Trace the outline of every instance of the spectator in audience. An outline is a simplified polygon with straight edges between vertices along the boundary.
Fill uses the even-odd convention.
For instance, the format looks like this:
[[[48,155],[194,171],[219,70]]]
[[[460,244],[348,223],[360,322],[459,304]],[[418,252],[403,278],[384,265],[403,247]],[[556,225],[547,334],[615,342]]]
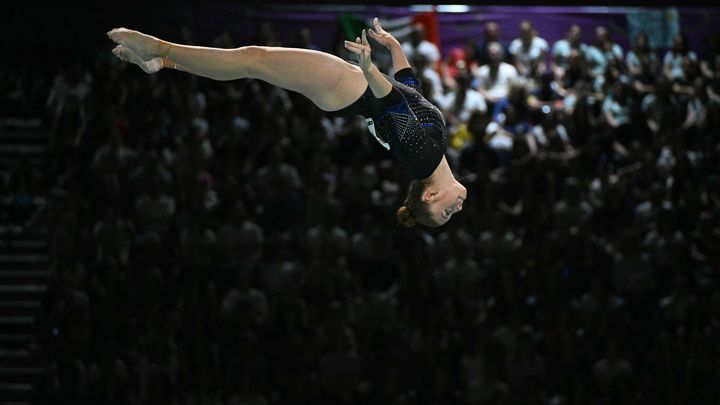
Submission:
[[[536,148],[541,148],[547,157],[565,158],[574,157],[577,153],[575,149],[572,145],[566,128],[558,118],[558,112],[552,111],[543,114],[541,121],[532,128],[532,134],[534,137],[534,141],[537,145]]]
[[[418,53],[426,58],[431,69],[435,69],[441,57],[439,49],[437,45],[427,39],[425,26],[419,22],[412,25],[412,30],[408,41],[403,42],[402,47],[407,58],[412,61]]]
[[[570,51],[567,61],[567,68],[562,70],[557,80],[560,87],[566,94],[574,92],[577,87],[582,87],[586,84],[591,84],[591,78],[587,64],[583,55],[579,50],[575,49]]]
[[[708,129],[709,119],[708,121],[709,114],[717,110],[718,103],[710,99],[708,95],[706,82],[703,78],[699,77],[695,79],[692,94],[687,103],[686,109],[687,113],[685,120],[682,124],[682,129],[693,129],[704,130]]]
[[[654,92],[643,97],[642,102],[642,108],[648,128],[654,133],[659,134],[666,134],[671,132],[681,125],[682,121],[681,117],[682,105],[672,91],[672,85],[669,80],[665,78],[658,79]]]
[[[623,145],[628,146],[630,142],[634,137],[632,133],[631,110],[633,101],[629,92],[629,87],[624,83],[618,82],[614,85],[612,93],[608,94],[602,104],[602,111],[605,124],[609,127],[608,135],[619,141]]]
[[[687,58],[691,61],[697,62],[697,54],[689,48],[686,35],[682,32],[680,32],[673,38],[672,47],[664,55],[662,63],[662,72],[664,76],[672,81],[677,79],[683,76],[683,67]]]
[[[501,108],[496,118],[486,127],[486,134],[488,145],[496,151],[501,157],[501,162],[508,163],[509,156],[514,147],[525,142],[533,142],[528,138],[531,136],[529,123],[521,118],[521,113],[517,111],[516,105],[509,103],[505,103]]]
[[[598,26],[595,30],[595,34],[596,38],[595,43],[587,48],[585,54],[588,64],[591,76],[596,77],[603,74],[612,59],[624,66],[624,56],[622,48],[612,40],[607,29],[603,26]]]
[[[443,96],[445,92],[440,74],[438,72],[433,66],[429,65],[428,60],[423,54],[418,53],[412,60],[412,64],[418,78],[428,80],[432,87],[432,93],[436,99]]]
[[[566,93],[559,85],[551,72],[544,72],[539,78],[538,86],[528,95],[528,103],[530,107],[537,110],[545,106],[552,108],[561,110],[562,108],[563,93]]]
[[[616,84],[620,83],[628,85],[630,84],[630,80],[623,72],[621,63],[617,59],[612,59],[608,64],[603,74],[596,77],[593,83],[593,90],[598,96],[598,101],[603,102],[606,96],[612,94]]]
[[[556,76],[562,76],[564,72],[569,66],[569,61],[572,51],[575,50],[583,57],[587,50],[587,45],[581,42],[582,28],[577,24],[572,24],[567,31],[566,37],[555,42],[552,48],[552,69]]]
[[[492,42],[487,45],[488,49],[489,63],[479,67],[474,73],[477,83],[478,90],[487,101],[494,105],[499,100],[506,97],[509,89],[510,83],[519,77],[516,68],[512,65],[503,61],[504,57],[504,52],[502,46],[496,42]]]
[[[641,98],[654,91],[657,80],[657,64],[653,65],[653,58],[647,55],[643,55],[638,58],[639,66],[639,72],[630,74],[630,80],[635,91]]]
[[[467,122],[472,112],[476,111],[487,112],[487,105],[481,93],[475,90],[470,87],[472,78],[469,74],[461,74],[456,77],[457,88],[437,99],[440,106],[446,114],[447,119],[450,123],[449,132],[453,132],[459,123]]]
[[[628,70],[628,74],[633,77],[637,77],[642,75],[644,70],[643,65],[644,63],[648,65],[648,74],[654,76],[658,73],[658,63],[657,56],[651,46],[646,33],[641,31],[637,34],[633,40],[632,47],[628,52],[626,58],[626,66]]]
[[[683,61],[682,75],[675,79],[672,88],[674,92],[682,102],[686,102],[693,93],[693,85],[697,79],[703,80],[700,74],[698,62],[687,58]]]
[[[509,47],[509,53],[513,56],[513,61],[519,75],[528,78],[538,79],[546,70],[545,58],[549,50],[549,46],[546,40],[540,37],[530,21],[524,19],[519,26],[520,36],[512,41]]]
[[[444,88],[450,90],[454,89],[456,86],[455,80],[458,75],[465,74],[470,74],[477,69],[478,65],[473,56],[474,49],[471,42],[467,42],[464,48],[458,47],[453,47],[443,60],[440,69]]]
[[[508,45],[501,38],[500,24],[496,21],[490,20],[484,24],[484,35],[483,40],[476,45],[474,54],[478,65],[480,66],[490,64],[492,59],[489,53],[488,45],[492,43],[498,43],[502,48],[502,61],[507,62],[511,62],[509,59],[509,54]]]
[[[306,27],[303,27],[298,30],[297,36],[297,43],[295,46],[299,48],[309,49],[316,50],[320,50],[320,48],[314,41],[312,33],[310,29]]]

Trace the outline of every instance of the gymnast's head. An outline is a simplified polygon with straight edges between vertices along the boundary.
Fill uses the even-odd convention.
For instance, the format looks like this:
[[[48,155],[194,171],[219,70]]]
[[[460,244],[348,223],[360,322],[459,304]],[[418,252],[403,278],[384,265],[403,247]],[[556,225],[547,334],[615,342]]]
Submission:
[[[455,213],[462,210],[463,203],[467,197],[467,189],[454,178],[452,182],[434,183],[423,180],[415,180],[410,184],[409,191],[404,203],[397,211],[397,220],[406,227],[412,227],[419,224],[431,227],[437,227],[446,224]]]

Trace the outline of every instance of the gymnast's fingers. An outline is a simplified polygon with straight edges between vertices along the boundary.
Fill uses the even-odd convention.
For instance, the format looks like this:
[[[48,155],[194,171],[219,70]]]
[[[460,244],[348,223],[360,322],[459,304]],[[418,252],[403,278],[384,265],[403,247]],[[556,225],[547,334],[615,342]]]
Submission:
[[[359,48],[356,47],[354,43],[347,41],[345,41],[345,47],[349,50],[354,53],[358,53],[360,51]]]
[[[369,45],[369,43],[367,39],[366,30],[363,30],[362,33],[362,44],[365,45]]]
[[[384,32],[384,31],[378,18],[374,18],[373,24],[375,29],[378,33]]]

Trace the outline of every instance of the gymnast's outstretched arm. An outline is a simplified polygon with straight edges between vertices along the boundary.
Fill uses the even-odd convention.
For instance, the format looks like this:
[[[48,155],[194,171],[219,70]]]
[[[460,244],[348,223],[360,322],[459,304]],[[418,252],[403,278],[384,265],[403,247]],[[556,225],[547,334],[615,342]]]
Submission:
[[[356,38],[355,43],[349,41],[345,41],[345,47],[350,51],[357,55],[360,67],[368,84],[373,94],[376,98],[380,98],[384,97],[390,93],[392,89],[392,85],[380,72],[371,60],[371,48],[367,39],[366,30],[362,30],[361,37]]]
[[[379,43],[384,46],[390,51],[393,63],[393,70],[396,72],[406,68],[411,67],[406,55],[404,53],[402,46],[396,38],[383,29],[378,18],[373,19],[373,29],[369,29],[370,37],[374,39]]]

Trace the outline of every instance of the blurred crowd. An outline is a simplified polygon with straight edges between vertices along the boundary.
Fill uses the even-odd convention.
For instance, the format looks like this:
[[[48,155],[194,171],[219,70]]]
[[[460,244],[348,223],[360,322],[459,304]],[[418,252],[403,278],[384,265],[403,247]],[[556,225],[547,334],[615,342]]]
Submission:
[[[665,404],[716,403],[720,398],[720,177],[720,51],[717,32],[704,43],[691,44],[679,33],[670,49],[652,49],[646,35],[631,38],[632,48],[622,49],[605,27],[596,27],[594,43],[582,43],[580,25],[568,27],[566,38],[545,38],[528,20],[514,28],[486,22],[485,35],[443,55],[418,26],[404,46],[430,100],[444,110],[449,126],[448,161],[469,189],[464,211],[440,229],[406,229],[396,223],[394,213],[404,199],[410,177],[369,134],[362,119],[331,119],[303,97],[256,80],[217,82],[170,70],[147,76],[138,67],[113,60],[110,49],[84,63],[57,63],[43,95],[52,159],[47,186],[52,278],[46,301],[44,352],[52,371],[43,385],[43,403],[104,404],[553,404]],[[252,44],[315,47],[309,31],[283,39],[268,25],[262,25]],[[208,44],[198,43],[191,27],[183,27],[180,43],[239,47],[227,32]],[[375,59],[385,72],[392,66],[379,49]],[[501,42],[500,29],[518,32],[511,43]],[[328,51],[352,59],[340,45]],[[6,85],[16,72],[3,75]]]

